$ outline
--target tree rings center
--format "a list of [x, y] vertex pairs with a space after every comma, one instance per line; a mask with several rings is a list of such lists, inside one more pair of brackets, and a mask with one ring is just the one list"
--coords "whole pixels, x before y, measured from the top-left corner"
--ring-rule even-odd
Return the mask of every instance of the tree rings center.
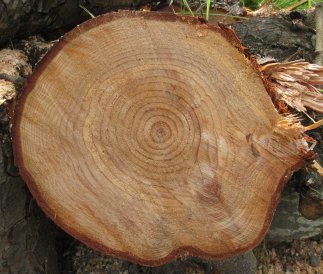
[[170, 138], [172, 134], [172, 130], [170, 126], [164, 122], [160, 121], [162, 122], [157, 122], [153, 124], [151, 128], [150, 135], [152, 139], [155, 143], [162, 143], [166, 142]]

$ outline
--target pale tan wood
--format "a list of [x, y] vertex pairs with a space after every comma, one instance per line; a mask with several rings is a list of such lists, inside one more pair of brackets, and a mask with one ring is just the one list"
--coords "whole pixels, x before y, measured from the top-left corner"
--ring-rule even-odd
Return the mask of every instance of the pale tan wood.
[[286, 129], [279, 126], [284, 119], [276, 111], [259, 76], [245, 56], [238, 51], [223, 35], [223, 31], [199, 22], [195, 19], [140, 13], [120, 13], [97, 18], [81, 26], [66, 37], [53, 50], [30, 81], [16, 117], [15, 131], [15, 149], [20, 170], [40, 205], [54, 221], [75, 237], [104, 252], [117, 255], [147, 265], [161, 264], [179, 254], [189, 254], [218, 258], [233, 255], [255, 246], [263, 237], [270, 223], [284, 182], [304, 162], [300, 150], [307, 148], [299, 136], [288, 138], [283, 135]]

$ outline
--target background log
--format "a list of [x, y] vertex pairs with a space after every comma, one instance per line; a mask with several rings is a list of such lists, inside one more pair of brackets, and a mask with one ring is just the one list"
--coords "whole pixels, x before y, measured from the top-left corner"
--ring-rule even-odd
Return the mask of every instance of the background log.
[[24, 1], [20, 0], [16, 1], [6, 1], [0, 0], [0, 43], [7, 42], [9, 38], [18, 37], [25, 37], [37, 33], [46, 33], [57, 29], [63, 27], [75, 25], [81, 19], [79, 19], [81, 11], [76, 0], [60, 0], [48, 1], [42, 0], [38, 1], [34, 0], [28, 1]]
[[296, 13], [283, 14], [279, 14], [275, 16], [256, 17], [246, 21], [233, 24], [233, 27], [242, 43], [247, 46], [251, 54], [255, 54], [264, 57], [272, 57], [281, 62], [288, 59], [295, 60], [300, 59], [304, 59], [312, 63], [315, 63], [315, 45], [316, 41], [315, 30], [314, 12], [302, 13], [294, 12]]

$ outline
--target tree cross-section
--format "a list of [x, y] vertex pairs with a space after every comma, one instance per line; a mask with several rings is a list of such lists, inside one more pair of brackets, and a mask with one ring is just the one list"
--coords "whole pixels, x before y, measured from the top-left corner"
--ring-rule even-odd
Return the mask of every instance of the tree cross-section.
[[303, 150], [307, 148], [301, 137], [288, 132], [293, 125], [283, 126], [286, 118], [279, 115], [265, 89], [270, 89], [270, 83], [264, 84], [255, 63], [243, 54], [243, 48], [229, 30], [208, 25], [195, 18], [153, 13], [120, 12], [100, 16], [77, 27], [60, 40], [43, 60], [29, 80], [16, 111], [14, 130], [15, 157], [22, 175], [38, 203], [53, 221], [75, 237], [97, 250], [147, 265], [159, 265], [180, 255], [195, 255], [207, 258], [222, 258], [240, 253], [257, 245], [267, 231], [284, 185], [293, 172], [303, 164]]

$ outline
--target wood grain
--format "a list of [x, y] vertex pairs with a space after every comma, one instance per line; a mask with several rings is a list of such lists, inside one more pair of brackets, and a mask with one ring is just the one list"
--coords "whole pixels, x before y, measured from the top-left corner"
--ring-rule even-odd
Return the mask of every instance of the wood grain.
[[39, 204], [51, 218], [73, 236], [104, 253], [112, 254], [146, 265], [158, 265], [182, 255], [194, 255], [211, 258], [220, 258], [235, 255], [253, 247], [261, 240], [269, 226], [284, 183], [304, 161], [299, 150], [306, 148], [301, 139], [289, 139], [274, 130], [282, 119], [275, 109], [267, 93], [261, 78], [250, 61], [227, 39], [225, 31], [208, 25], [193, 18], [162, 14], [122, 12], [100, 16], [81, 25], [63, 38], [49, 53], [31, 78], [21, 99], [15, 119], [15, 155], [21, 173]]

